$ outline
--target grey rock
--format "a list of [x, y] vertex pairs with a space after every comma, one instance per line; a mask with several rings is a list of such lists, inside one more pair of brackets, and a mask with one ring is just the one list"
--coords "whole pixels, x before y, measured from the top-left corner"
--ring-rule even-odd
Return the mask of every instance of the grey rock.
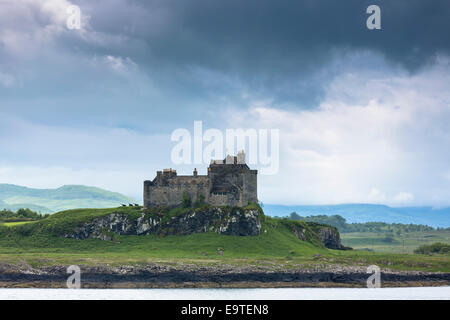
[[339, 233], [335, 228], [325, 227], [321, 227], [316, 231], [325, 247], [332, 249], [344, 249], [343, 244], [342, 246]]
[[199, 210], [193, 209], [187, 213], [166, 219], [162, 216], [157, 217], [142, 212], [140, 217], [134, 220], [130, 219], [128, 215], [121, 213], [113, 213], [104, 217], [96, 218], [89, 222], [83, 224], [75, 229], [73, 233], [64, 236], [68, 238], [84, 239], [89, 238], [96, 238], [104, 240], [113, 240], [113, 235], [142, 235], [149, 234], [172, 235], [186, 235], [194, 233], [211, 232], [215, 232], [220, 234], [242, 236], [254, 236], [259, 235], [261, 230], [260, 213], [256, 210], [228, 210], [218, 207], [213, 207], [206, 210]]

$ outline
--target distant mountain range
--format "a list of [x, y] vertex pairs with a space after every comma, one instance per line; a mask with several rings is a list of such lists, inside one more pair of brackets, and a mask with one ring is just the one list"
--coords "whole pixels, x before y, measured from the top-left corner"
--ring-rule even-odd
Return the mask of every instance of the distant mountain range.
[[435, 209], [431, 207], [390, 207], [385, 205], [367, 204], [352, 204], [330, 205], [289, 205], [263, 204], [264, 213], [271, 216], [288, 216], [291, 212], [295, 212], [301, 216], [318, 215], [339, 215], [345, 218], [348, 223], [353, 223], [374, 221], [390, 223], [421, 224], [437, 227], [450, 227], [450, 208], [445, 208]]
[[138, 203], [135, 199], [122, 195], [122, 194], [109, 191], [98, 188], [79, 185], [66, 185], [56, 189], [35, 189], [9, 184], [0, 184], [0, 210], [4, 208], [12, 210], [16, 210], [20, 208], [29, 208], [35, 211], [43, 213], [51, 213], [69, 209], [84, 208], [102, 208], [115, 207], [119, 206], [123, 203]]

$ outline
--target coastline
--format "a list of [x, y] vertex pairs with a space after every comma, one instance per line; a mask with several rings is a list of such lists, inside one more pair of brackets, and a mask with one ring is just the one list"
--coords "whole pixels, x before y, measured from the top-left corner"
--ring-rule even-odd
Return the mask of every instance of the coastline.
[[[211, 288], [362, 288], [367, 286], [366, 282], [370, 274], [366, 273], [366, 268], [358, 266], [347, 266], [339, 265], [319, 266], [312, 268], [308, 266], [283, 270], [251, 265], [241, 266], [223, 265], [217, 266], [195, 265], [178, 265], [174, 266], [155, 264], [146, 264], [142, 265], [130, 265], [116, 266], [104, 265], [92, 266], [80, 265], [81, 271], [81, 288]], [[44, 266], [34, 268], [28, 265], [20, 265], [0, 264], [0, 288], [66, 288], [66, 281], [69, 275], [66, 271], [67, 267], [62, 265]], [[388, 269], [381, 269], [381, 282], [383, 287], [417, 287], [450, 286], [450, 273], [414, 271], [395, 271]]]

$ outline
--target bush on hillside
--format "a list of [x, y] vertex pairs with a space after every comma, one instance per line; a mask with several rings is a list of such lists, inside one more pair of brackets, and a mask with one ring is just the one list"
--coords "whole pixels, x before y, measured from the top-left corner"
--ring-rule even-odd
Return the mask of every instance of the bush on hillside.
[[21, 208], [14, 212], [10, 210], [4, 209], [0, 211], [0, 221], [14, 221], [33, 220], [39, 220], [49, 215], [42, 216], [42, 215], [27, 208]]
[[414, 253], [419, 254], [450, 254], [450, 244], [442, 243], [438, 242], [431, 244], [427, 245], [423, 245], [414, 250]]

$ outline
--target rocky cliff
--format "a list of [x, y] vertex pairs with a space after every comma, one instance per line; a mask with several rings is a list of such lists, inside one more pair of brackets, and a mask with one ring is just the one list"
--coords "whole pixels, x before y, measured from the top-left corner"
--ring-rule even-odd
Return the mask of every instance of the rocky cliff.
[[333, 249], [346, 249], [341, 243], [340, 236], [338, 230], [335, 228], [327, 226], [317, 226], [316, 229], [321, 241], [325, 247]]
[[114, 235], [135, 235], [156, 234], [164, 236], [167, 235], [186, 235], [194, 233], [207, 232], [214, 232], [225, 235], [244, 236], [255, 236], [260, 234], [261, 226], [261, 212], [256, 209], [250, 209], [219, 207], [209, 207], [206, 209], [181, 209], [177, 212], [152, 210], [143, 211], [138, 217], [131, 217], [130, 215], [122, 213], [113, 213], [102, 217], [96, 218], [77, 227], [73, 233], [64, 235], [69, 238], [83, 239], [90, 238], [97, 238], [105, 240], [112, 240]]
[[[147, 209], [132, 215], [121, 212], [116, 212], [81, 223], [72, 231], [64, 234], [66, 238], [84, 239], [91, 238], [113, 241], [117, 235], [137, 235], [156, 234], [161, 236], [174, 235], [186, 235], [204, 232], [214, 232], [219, 234], [237, 236], [256, 236], [261, 233], [264, 221], [268, 221], [259, 207], [238, 208], [205, 206], [200, 208], [180, 208], [171, 209], [157, 208]], [[284, 220], [277, 222], [285, 226], [300, 240], [309, 242], [319, 246], [335, 249], [343, 249], [337, 229], [329, 226], [312, 223]]]
[[285, 226], [289, 228], [294, 235], [299, 239], [303, 241], [307, 241], [314, 244], [321, 245], [330, 249], [345, 250], [350, 249], [343, 246], [341, 243], [340, 235], [337, 228], [331, 226], [315, 223], [310, 222], [287, 220], [282, 221]]

